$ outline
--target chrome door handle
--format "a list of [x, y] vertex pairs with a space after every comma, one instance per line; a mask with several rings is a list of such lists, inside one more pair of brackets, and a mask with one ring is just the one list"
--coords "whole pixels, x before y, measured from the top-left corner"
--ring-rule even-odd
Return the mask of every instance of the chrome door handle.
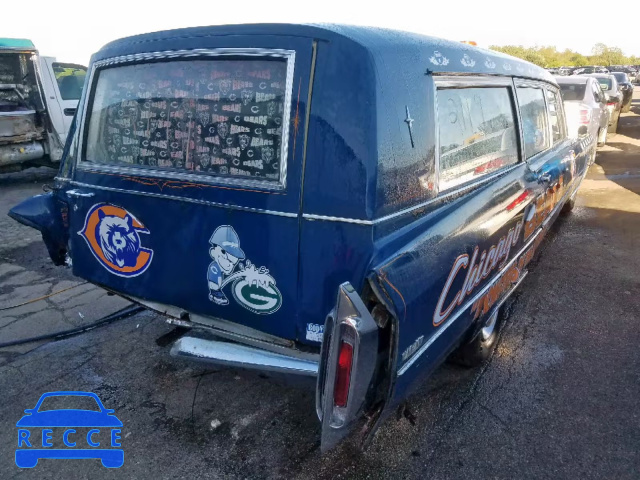
[[84, 192], [80, 190], [74, 189], [75, 190], [70, 190], [66, 192], [68, 196], [73, 197], [82, 197], [86, 198], [93, 197], [95, 194], [92, 192]]

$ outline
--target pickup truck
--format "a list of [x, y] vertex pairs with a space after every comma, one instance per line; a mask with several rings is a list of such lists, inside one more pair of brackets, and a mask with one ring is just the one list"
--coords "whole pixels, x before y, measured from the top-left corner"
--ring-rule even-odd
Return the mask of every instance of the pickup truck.
[[34, 44], [29, 40], [0, 38], [0, 173], [16, 171], [33, 166], [44, 165], [58, 168], [64, 145], [82, 90], [87, 68], [81, 65], [58, 63], [54, 57], [39, 56]]

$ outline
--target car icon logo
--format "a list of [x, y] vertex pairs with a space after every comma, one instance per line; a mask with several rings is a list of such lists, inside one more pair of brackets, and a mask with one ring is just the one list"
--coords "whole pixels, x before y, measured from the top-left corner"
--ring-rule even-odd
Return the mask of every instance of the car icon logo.
[[[114, 415], [114, 410], [105, 408], [96, 393], [77, 391], [57, 391], [43, 394], [34, 408], [25, 410], [26, 414], [17, 422], [18, 432], [18, 447], [15, 452], [15, 464], [21, 468], [34, 468], [40, 459], [100, 459], [103, 466], [107, 468], [120, 468], [124, 462], [124, 453], [120, 443], [122, 422]], [[69, 404], [82, 406], [82, 408], [68, 408]]]

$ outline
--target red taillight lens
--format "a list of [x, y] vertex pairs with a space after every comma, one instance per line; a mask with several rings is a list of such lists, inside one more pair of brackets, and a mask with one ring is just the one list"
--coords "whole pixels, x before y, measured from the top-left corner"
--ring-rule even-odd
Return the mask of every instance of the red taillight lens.
[[612, 103], [607, 103], [607, 106], [613, 107], [617, 104], [614, 102]]
[[589, 124], [591, 115], [591, 111], [588, 109], [580, 109], [580, 123], [581, 125], [585, 125]]
[[340, 346], [337, 369], [335, 380], [334, 393], [334, 405], [338, 407], [346, 407], [348, 399], [350, 381], [353, 359], [353, 346], [350, 344], [345, 342], [341, 342]]

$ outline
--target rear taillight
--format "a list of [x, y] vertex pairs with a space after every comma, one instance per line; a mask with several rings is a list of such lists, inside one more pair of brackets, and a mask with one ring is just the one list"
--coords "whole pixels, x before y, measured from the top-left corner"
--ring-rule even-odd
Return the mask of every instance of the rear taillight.
[[351, 374], [353, 362], [353, 347], [351, 344], [341, 341], [336, 372], [334, 391], [334, 405], [343, 408], [347, 406], [349, 390], [351, 379]]
[[607, 107], [615, 107], [616, 103], [614, 102], [609, 102], [611, 103], [607, 103]]
[[591, 110], [587, 108], [581, 108], [579, 112], [579, 121], [580, 125], [587, 125], [590, 123], [591, 115]]

